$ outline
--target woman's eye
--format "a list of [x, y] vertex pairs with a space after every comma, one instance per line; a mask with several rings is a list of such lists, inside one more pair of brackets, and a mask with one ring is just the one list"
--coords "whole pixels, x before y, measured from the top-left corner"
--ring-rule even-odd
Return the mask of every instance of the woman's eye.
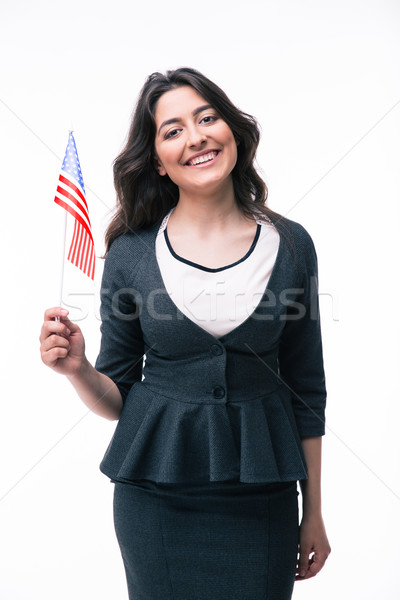
[[202, 118], [201, 121], [202, 122], [208, 123], [216, 121], [218, 117], [210, 115]]
[[179, 131], [178, 129], [175, 129], [170, 131], [166, 134], [165, 139], [168, 139], [175, 136]]

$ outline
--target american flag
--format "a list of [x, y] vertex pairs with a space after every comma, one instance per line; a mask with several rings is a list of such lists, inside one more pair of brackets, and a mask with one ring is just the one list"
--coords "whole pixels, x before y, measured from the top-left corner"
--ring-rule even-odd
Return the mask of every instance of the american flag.
[[74, 217], [74, 229], [71, 244], [67, 258], [93, 280], [95, 268], [95, 255], [94, 244], [86, 199], [86, 196], [82, 174], [75, 141], [72, 131], [69, 134], [68, 143], [64, 159], [59, 177], [58, 185], [54, 201]]

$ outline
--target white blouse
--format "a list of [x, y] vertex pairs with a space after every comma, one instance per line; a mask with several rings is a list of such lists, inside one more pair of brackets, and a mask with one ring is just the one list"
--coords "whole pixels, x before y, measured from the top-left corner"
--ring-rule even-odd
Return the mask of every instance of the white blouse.
[[265, 291], [276, 260], [280, 241], [280, 235], [272, 223], [257, 219], [257, 230], [251, 247], [241, 259], [229, 265], [218, 268], [209, 268], [187, 260], [175, 253], [168, 238], [167, 229], [168, 220], [174, 209], [173, 207], [162, 221], [156, 240], [156, 257], [165, 287], [172, 301], [183, 314], [214, 336], [218, 338], [234, 329], [248, 318], [260, 302]]

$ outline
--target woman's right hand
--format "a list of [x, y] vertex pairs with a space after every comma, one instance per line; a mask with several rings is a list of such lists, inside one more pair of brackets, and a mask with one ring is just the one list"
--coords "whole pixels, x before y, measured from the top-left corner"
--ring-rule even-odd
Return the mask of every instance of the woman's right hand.
[[[85, 340], [79, 327], [68, 319], [68, 311], [60, 307], [55, 307], [46, 310], [40, 336], [40, 350], [43, 363], [59, 373], [66, 375], [75, 375], [79, 373], [86, 360], [85, 353]], [[60, 317], [60, 321], [55, 321], [56, 317]]]

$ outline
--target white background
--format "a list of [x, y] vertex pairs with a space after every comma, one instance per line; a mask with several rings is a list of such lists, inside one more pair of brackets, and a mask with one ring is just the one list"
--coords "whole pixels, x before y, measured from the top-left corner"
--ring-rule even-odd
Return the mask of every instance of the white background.
[[[2, 218], [1, 243], [0, 598], [6, 600], [127, 599], [122, 563], [112, 525], [112, 483], [97, 469], [115, 426], [87, 412], [66, 380], [47, 369], [40, 361], [38, 339], [44, 308], [58, 304], [63, 211], [52, 202], [70, 127], [74, 130], [84, 178], [98, 256], [103, 253], [103, 236], [114, 202], [111, 163], [122, 147], [135, 99], [148, 73], [184, 66], [196, 67], [220, 85], [240, 108], [256, 116], [263, 129], [258, 161], [269, 187], [269, 206], [305, 226], [313, 237], [319, 258], [321, 311], [328, 396], [328, 430], [324, 439], [323, 508], [332, 551], [324, 570], [315, 579], [295, 584], [294, 599], [391, 600], [398, 598], [398, 567], [400, 558], [399, 379], [399, 244], [400, 4], [394, 0], [277, 1], [225, 0], [209, 3], [119, 0], [109, 1], [2, 0], [0, 11], [1, 89], [0, 97]], [[84, 330], [89, 358], [95, 360], [99, 345], [98, 294], [103, 260], [98, 259], [95, 284], [67, 264], [63, 299], [78, 307], [71, 312]]]

